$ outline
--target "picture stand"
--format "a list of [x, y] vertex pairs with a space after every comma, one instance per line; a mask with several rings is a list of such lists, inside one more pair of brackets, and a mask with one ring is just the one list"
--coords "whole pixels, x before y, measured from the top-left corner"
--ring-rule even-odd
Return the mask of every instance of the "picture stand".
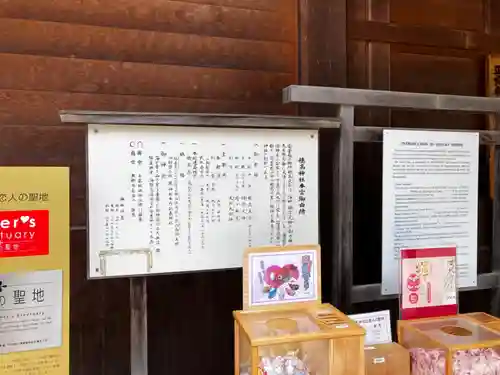
[[243, 310], [288, 308], [292, 306], [316, 305], [321, 303], [321, 274], [320, 247], [316, 245], [299, 245], [295, 246], [273, 246], [248, 249], [245, 253], [243, 267]]

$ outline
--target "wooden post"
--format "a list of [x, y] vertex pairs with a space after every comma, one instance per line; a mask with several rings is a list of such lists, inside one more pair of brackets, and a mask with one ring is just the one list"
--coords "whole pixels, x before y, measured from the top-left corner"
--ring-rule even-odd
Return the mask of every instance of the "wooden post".
[[497, 281], [493, 291], [493, 297], [491, 303], [491, 311], [493, 315], [498, 316], [500, 315], [500, 279], [498, 281], [500, 269], [500, 178], [498, 178], [500, 175], [500, 146], [492, 146], [494, 164], [493, 175], [489, 177], [494, 179], [493, 192], [493, 211], [492, 240], [492, 251], [491, 258], [492, 272], [496, 274]]
[[353, 239], [352, 235], [353, 229], [353, 188], [354, 140], [354, 106], [345, 105], [341, 105], [339, 111], [339, 116], [341, 120], [340, 133], [337, 139], [337, 146], [335, 152], [335, 159], [334, 166], [335, 170], [334, 177], [335, 194], [334, 203], [334, 212], [336, 212], [334, 219], [335, 226], [334, 231], [334, 249], [332, 269], [332, 283], [333, 303], [345, 310], [351, 308], [351, 291], [353, 284]]
[[148, 343], [147, 320], [147, 281], [145, 277], [139, 278], [130, 278], [130, 302], [131, 343], [130, 352], [131, 358], [131, 375], [148, 375]]

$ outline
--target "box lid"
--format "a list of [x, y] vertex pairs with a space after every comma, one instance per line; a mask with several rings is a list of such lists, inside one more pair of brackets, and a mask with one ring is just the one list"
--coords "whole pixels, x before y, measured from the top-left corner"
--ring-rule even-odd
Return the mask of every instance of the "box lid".
[[423, 321], [417, 321], [408, 322], [408, 324], [425, 334], [429, 338], [446, 346], [472, 345], [497, 340], [500, 342], [500, 334], [484, 327], [481, 323], [459, 316], [445, 318], [427, 319]]
[[353, 321], [329, 304], [318, 305], [318, 306], [299, 309], [282, 310], [256, 310], [238, 311], [234, 313], [235, 318], [238, 322], [248, 337], [252, 346], [269, 345], [290, 342], [306, 341], [353, 336], [361, 336], [365, 334], [364, 329], [359, 326]]
[[461, 315], [483, 324], [498, 322], [500, 322], [500, 319], [498, 318], [483, 312], [477, 312], [473, 313], [461, 314]]

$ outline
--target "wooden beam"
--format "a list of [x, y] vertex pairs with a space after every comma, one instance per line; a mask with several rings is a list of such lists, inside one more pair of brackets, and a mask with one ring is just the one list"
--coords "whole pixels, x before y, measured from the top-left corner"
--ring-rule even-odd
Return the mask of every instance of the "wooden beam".
[[0, 85], [3, 89], [16, 90], [83, 93], [111, 95], [129, 95], [183, 98], [280, 102], [282, 88], [295, 82], [293, 73], [261, 72], [246, 70], [191, 67], [184, 66], [113, 62], [97, 60], [6, 54], [0, 54]]
[[385, 43], [396, 43], [464, 50], [476, 51], [480, 53], [500, 52], [500, 36], [473, 31], [456, 30], [436, 27], [405, 25], [372, 21], [351, 20], [348, 25], [348, 29], [349, 37], [354, 40], [361, 40]]
[[118, 112], [81, 111], [60, 111], [61, 121], [65, 123], [108, 124], [160, 125], [183, 126], [214, 126], [221, 127], [280, 128], [314, 129], [327, 128], [336, 128], [340, 127], [340, 120], [335, 118], [288, 117], [278, 116], [216, 114], [172, 113]]
[[378, 42], [411, 44], [450, 48], [466, 49], [467, 45], [467, 32], [442, 28], [403, 25], [372, 21], [351, 21], [348, 25], [348, 31], [350, 38], [354, 39]]
[[295, 44], [287, 42], [256, 41], [231, 37], [217, 37], [146, 30], [125, 29], [113, 27], [94, 26], [55, 22], [0, 18], [0, 53], [25, 54], [52, 57], [61, 57], [81, 59], [144, 63], [151, 63], [161, 65], [168, 64], [182, 66], [192, 66], [261, 71], [269, 71], [293, 73], [296, 68]]
[[[299, 55], [300, 59], [299, 67], [300, 84], [328, 86], [346, 87], [347, 81], [347, 0], [299, 0]], [[329, 106], [321, 106], [301, 105], [300, 114], [310, 116], [332, 116], [336, 115], [336, 109]]]
[[329, 165], [333, 170], [333, 200], [332, 209], [334, 213], [333, 218], [333, 247], [331, 257], [328, 258], [331, 263], [331, 302], [345, 311], [351, 308], [351, 292], [353, 284], [353, 217], [354, 141], [354, 106], [341, 106], [339, 112], [341, 120], [340, 134], [335, 139], [334, 161]]
[[500, 131], [478, 130], [468, 130], [446, 129], [414, 129], [404, 128], [372, 127], [368, 127], [360, 126], [354, 128], [354, 141], [362, 143], [383, 142], [383, 131], [387, 129], [394, 130], [410, 130], [431, 131], [435, 131], [466, 132], [470, 132], [479, 133], [480, 139], [480, 144], [487, 145], [491, 145], [500, 144]]
[[[493, 272], [500, 272], [500, 177], [499, 179], [500, 171], [500, 147], [494, 147], [493, 155], [494, 165], [494, 186], [493, 191], [494, 193], [493, 206], [492, 242], [491, 263]], [[491, 305], [491, 312], [497, 316], [500, 315], [500, 283], [499, 276], [496, 277], [494, 288], [494, 292]]]
[[153, 96], [121, 95], [36, 91], [5, 90], [0, 88], [0, 124], [15, 125], [53, 125], [59, 123], [58, 110], [83, 110], [128, 111], [161, 112], [227, 113], [276, 114], [292, 115], [295, 111], [294, 106], [285, 106], [278, 101], [274, 102], [259, 102], [226, 100], [177, 98]]
[[368, 107], [400, 108], [414, 110], [435, 110], [480, 113], [500, 113], [500, 99], [469, 96], [432, 94], [380, 90], [350, 89], [334, 87], [308, 86], [292, 85], [283, 90], [283, 99], [285, 103], [310, 103], [329, 104]]
[[[222, 5], [220, 0], [218, 5], [195, 2], [152, 0], [145, 2], [138, 2], [134, 0], [71, 1], [65, 0], [39, 0], [35, 2], [28, 0], [3, 0], [0, 4], [0, 18], [26, 19], [122, 28], [127, 29], [152, 30], [186, 34], [240, 38], [254, 40], [283, 41], [292, 43], [296, 40], [295, 23], [290, 14], [286, 12], [286, 8], [279, 8], [275, 11], [251, 9], [246, 9], [237, 5], [238, 1], [233, 1], [234, 7]], [[289, 7], [293, 6], [292, 1], [286, 4], [279, 0], [275, 5]], [[252, 0], [256, 4], [261, 1]]]
[[[299, 83], [308, 85], [347, 87], [347, 0], [299, 0]], [[334, 213], [338, 210], [337, 203], [346, 204], [347, 214], [352, 216], [352, 207], [345, 201], [340, 198], [345, 194], [352, 196], [352, 192], [348, 192], [349, 185], [337, 186], [339, 175], [348, 174], [352, 167], [349, 163], [350, 153], [339, 155], [340, 149], [350, 149], [353, 145], [348, 143], [347, 137], [341, 137], [343, 141], [339, 140], [338, 135], [325, 130], [321, 133], [320, 138], [321, 145], [320, 150], [321, 156], [319, 170], [321, 178], [320, 195], [321, 206], [327, 209], [320, 209], [320, 239], [322, 247], [322, 254], [325, 259], [323, 273], [323, 278], [332, 282], [323, 283], [323, 294], [325, 302], [330, 302], [338, 306], [344, 305], [342, 301], [345, 297], [342, 271], [344, 267], [342, 255], [342, 241], [334, 233], [340, 234], [343, 223], [337, 222]], [[338, 110], [335, 106], [301, 103], [299, 107], [299, 113], [304, 116], [319, 116], [334, 117], [338, 115]], [[337, 144], [336, 150], [331, 149], [332, 142]], [[338, 163], [342, 163], [346, 167], [339, 170]], [[332, 190], [336, 190], [336, 197], [332, 196]], [[352, 263], [349, 267], [352, 273]], [[345, 160], [344, 164], [341, 159]]]

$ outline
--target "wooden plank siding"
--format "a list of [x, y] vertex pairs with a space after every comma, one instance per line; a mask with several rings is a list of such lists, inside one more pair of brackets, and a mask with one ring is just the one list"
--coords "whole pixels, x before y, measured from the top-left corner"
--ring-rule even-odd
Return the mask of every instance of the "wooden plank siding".
[[[0, 0], [0, 164], [5, 165], [66, 165], [71, 167], [71, 375], [122, 375], [130, 372], [129, 280], [86, 281], [86, 212], [85, 127], [60, 124], [58, 110], [69, 109], [128, 111], [218, 112], [223, 113], [296, 114], [296, 107], [281, 105], [281, 89], [298, 81], [298, 8], [296, 0], [150, 0], [146, 1], [126, 0]], [[232, 310], [241, 308], [241, 271], [222, 271], [208, 273], [153, 277], [148, 280], [149, 298], [149, 343], [150, 373], [229, 374], [232, 370]]]
[[[422, 0], [412, 5], [406, 0], [151, 0], [140, 2], [130, 0], [0, 0], [0, 162], [4, 165], [69, 165], [71, 169], [71, 249], [72, 261], [71, 355], [72, 375], [121, 375], [129, 373], [129, 285], [127, 280], [86, 281], [85, 127], [60, 124], [57, 111], [63, 109], [290, 114], [296, 114], [296, 107], [281, 105], [281, 88], [293, 83], [467, 95], [484, 95], [484, 57], [491, 51], [500, 52], [500, 3], [493, 0]], [[148, 278], [149, 310], [149, 355], [150, 373], [228, 375], [233, 371], [231, 310], [241, 308], [241, 271], [237, 270]], [[380, 282], [381, 206], [381, 145], [355, 145], [354, 251], [355, 260], [354, 278], [355, 284]], [[478, 129], [486, 127], [483, 116], [364, 108], [356, 113], [357, 125]], [[480, 194], [480, 272], [490, 270], [491, 224], [491, 203], [488, 197], [486, 155], [481, 155]], [[325, 301], [330, 300], [331, 286], [341, 278], [331, 273], [329, 256], [333, 210], [321, 210], [321, 235]], [[332, 167], [321, 165], [320, 206], [332, 208]], [[334, 115], [334, 107], [301, 106], [301, 115]], [[478, 308], [489, 292], [481, 292], [460, 303], [465, 310]], [[326, 131], [321, 138], [321, 156], [330, 161], [333, 138]], [[374, 305], [356, 305], [354, 311], [370, 310]], [[398, 307], [393, 302], [378, 307]]]

